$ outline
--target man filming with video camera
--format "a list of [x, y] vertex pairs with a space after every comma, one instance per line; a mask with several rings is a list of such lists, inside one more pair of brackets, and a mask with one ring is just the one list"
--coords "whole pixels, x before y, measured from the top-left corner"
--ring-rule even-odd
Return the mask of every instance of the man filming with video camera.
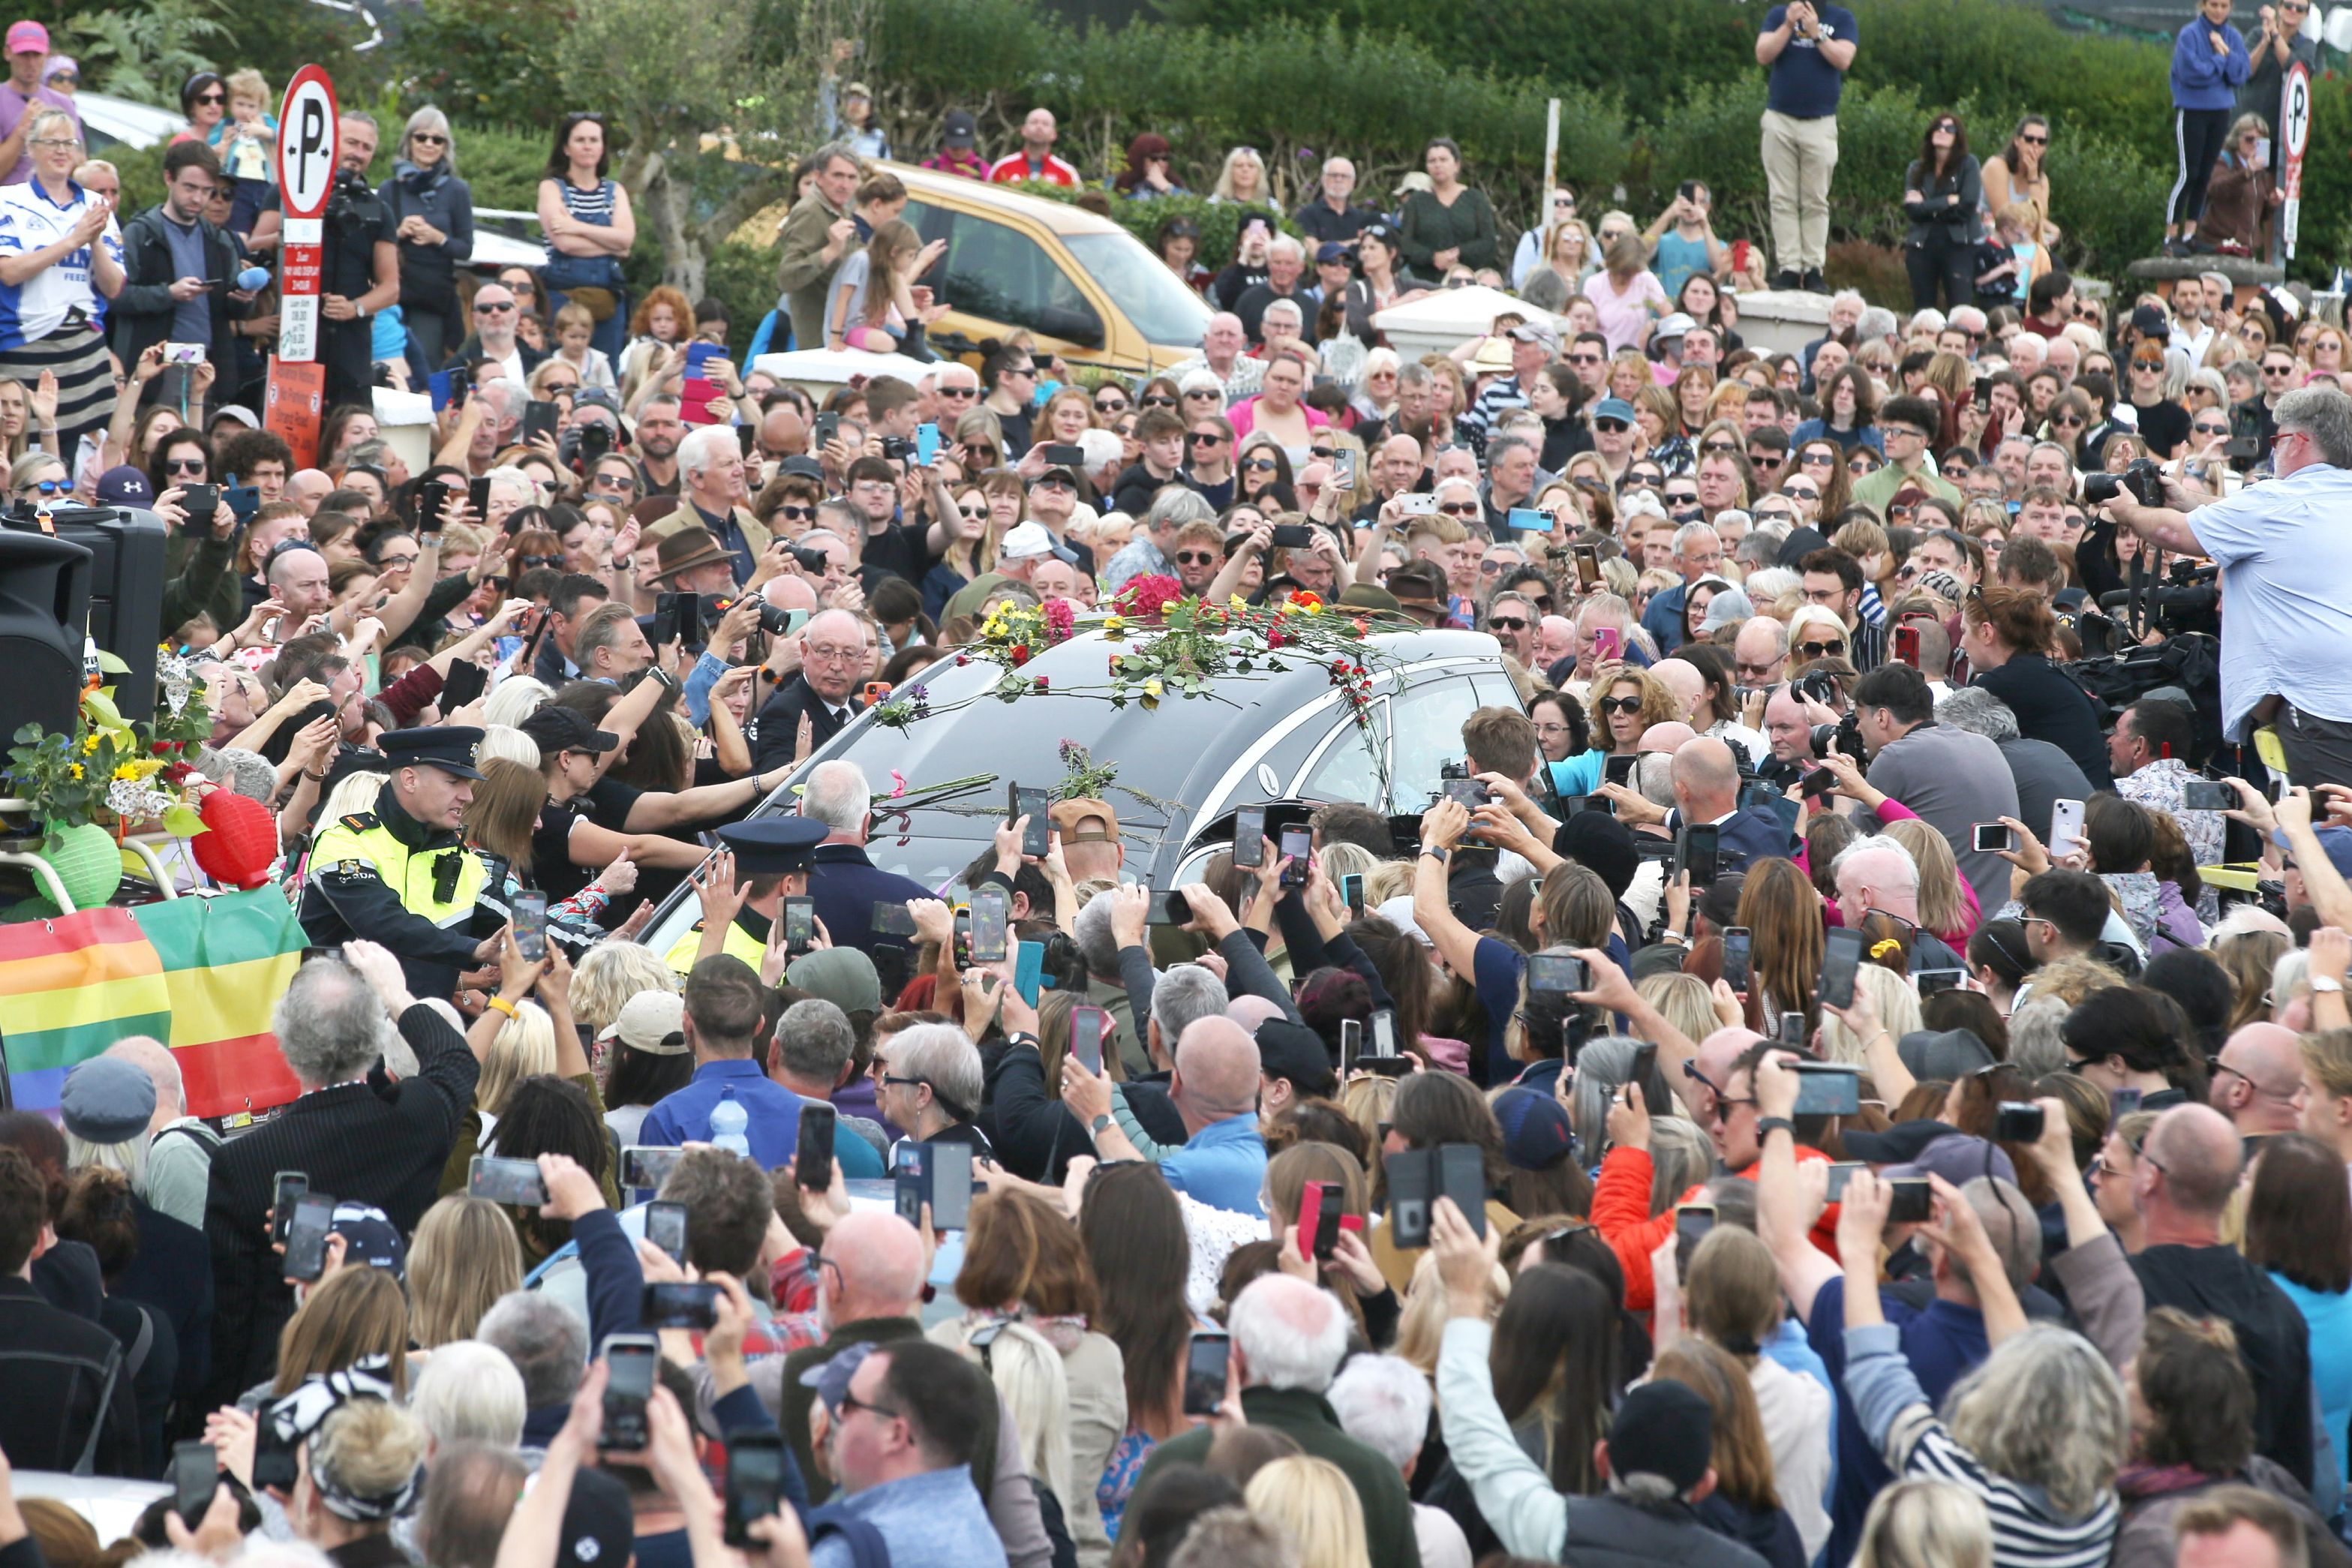
[[2151, 485], [2128, 483], [2103, 503], [2107, 516], [2163, 550], [2208, 557], [2219, 569], [2227, 623], [2221, 656], [2222, 724], [2226, 739], [2242, 744], [2258, 726], [2273, 726], [2284, 751], [2289, 779], [2295, 784], [2352, 784], [2352, 677], [2344, 652], [2352, 635], [2352, 611], [2344, 590], [2352, 581], [2352, 535], [2343, 521], [2352, 511], [2352, 398], [2330, 387], [2314, 385], [2286, 395], [2276, 406], [2278, 434], [2272, 450], [2273, 479], [2251, 486], [2229, 500], [2210, 500], [2169, 476], [2160, 479], [2162, 505], [2151, 504]]
[[[380, 142], [375, 121], [364, 111], [346, 109], [340, 113], [334, 184], [323, 216], [318, 361], [326, 368], [322, 408], [345, 404], [372, 405], [373, 318], [400, 298], [398, 245], [390, 209], [368, 184], [366, 176]], [[253, 241], [257, 247], [278, 241], [283, 235], [280, 196], [273, 188], [266, 199], [263, 216], [257, 224]]]

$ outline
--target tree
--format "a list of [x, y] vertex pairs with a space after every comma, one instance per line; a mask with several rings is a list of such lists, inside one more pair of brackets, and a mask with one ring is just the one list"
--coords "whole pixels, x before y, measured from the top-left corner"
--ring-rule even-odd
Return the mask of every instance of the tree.
[[605, 0], [582, 11], [557, 47], [554, 68], [569, 102], [601, 108], [620, 156], [614, 176], [630, 192], [642, 231], [660, 250], [663, 280], [695, 299], [704, 294], [711, 257], [752, 216], [787, 195], [792, 162], [824, 137], [815, 85], [829, 67], [833, 38], [859, 37], [865, 0], [800, 0], [787, 29], [769, 29], [751, 6], [725, 6], [695, 12], [689, 23], [669, 0]]

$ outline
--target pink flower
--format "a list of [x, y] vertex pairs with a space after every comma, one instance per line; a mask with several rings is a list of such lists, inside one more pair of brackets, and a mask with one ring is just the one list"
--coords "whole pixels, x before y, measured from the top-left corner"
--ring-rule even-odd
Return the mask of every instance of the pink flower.
[[903, 775], [898, 770], [893, 769], [889, 773], [894, 786], [890, 792], [891, 797], [895, 798], [905, 795], [908, 786]]

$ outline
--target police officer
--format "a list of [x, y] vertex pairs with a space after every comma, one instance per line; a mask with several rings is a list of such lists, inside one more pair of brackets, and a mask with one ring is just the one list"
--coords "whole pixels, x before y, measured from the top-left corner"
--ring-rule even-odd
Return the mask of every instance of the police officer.
[[[379, 132], [372, 115], [348, 108], [339, 113], [335, 184], [330, 194], [323, 220], [318, 361], [324, 366], [324, 407], [344, 402], [367, 406], [372, 396], [374, 318], [400, 300], [398, 242], [390, 209], [368, 184], [367, 175], [379, 144]], [[265, 200], [264, 218], [255, 226], [257, 239], [283, 230], [280, 195], [274, 188]]]
[[490, 867], [465, 843], [461, 824], [477, 780], [476, 750], [484, 734], [478, 728], [436, 727], [386, 731], [379, 742], [393, 768], [390, 782], [374, 812], [344, 816], [317, 834], [299, 919], [313, 944], [334, 945], [358, 935], [380, 942], [400, 959], [408, 987], [416, 996], [451, 997], [458, 973], [491, 960], [499, 945], [505, 912], [482, 896], [493, 885]]
[[[715, 951], [735, 956], [758, 972], [784, 899], [806, 895], [814, 849], [828, 836], [825, 826], [812, 819], [793, 815], [723, 826], [716, 831], [724, 849], [689, 877], [702, 901], [706, 916], [680, 937], [666, 956], [670, 968], [681, 976], [689, 973], [703, 952], [707, 923], [723, 910], [738, 904]], [[794, 956], [810, 950], [807, 943], [795, 943], [789, 951]]]

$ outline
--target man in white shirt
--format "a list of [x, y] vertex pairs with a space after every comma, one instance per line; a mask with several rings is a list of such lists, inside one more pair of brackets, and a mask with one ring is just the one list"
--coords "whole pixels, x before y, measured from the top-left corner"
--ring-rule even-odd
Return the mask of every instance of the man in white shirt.
[[2310, 386], [2279, 399], [2272, 461], [2278, 479], [2210, 503], [2168, 479], [2163, 507], [2142, 507], [2125, 491], [2105, 508], [2120, 523], [2167, 550], [2205, 556], [2218, 563], [2231, 625], [2220, 656], [2224, 737], [2242, 743], [2257, 725], [2273, 725], [2284, 750], [2291, 781], [2296, 784], [2352, 784], [2352, 678], [2341, 653], [2352, 637], [2352, 606], [2345, 604], [2342, 584], [2352, 580], [2352, 542], [2340, 524], [2352, 501], [2352, 398], [2330, 386]]

